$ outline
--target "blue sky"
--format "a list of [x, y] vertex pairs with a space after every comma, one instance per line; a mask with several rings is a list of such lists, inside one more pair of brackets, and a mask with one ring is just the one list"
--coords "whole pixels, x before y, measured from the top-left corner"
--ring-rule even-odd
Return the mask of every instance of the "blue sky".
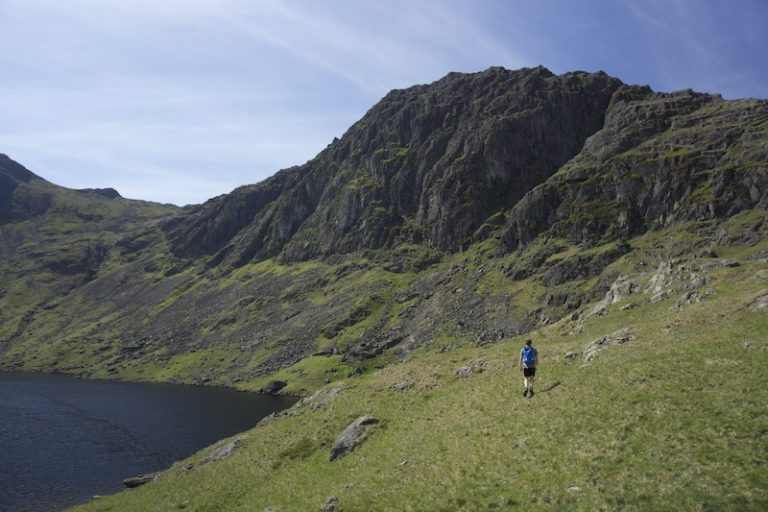
[[0, 150], [50, 181], [71, 188], [114, 187], [127, 197], [179, 204], [199, 203], [243, 184], [258, 182], [280, 169], [308, 161], [359, 118], [389, 90], [437, 80], [450, 71], [476, 72], [495, 65], [514, 69], [542, 64], [557, 73], [573, 70], [604, 71], [629, 83], [648, 84], [660, 92], [686, 88], [721, 93], [727, 98], [768, 97], [768, 1], [762, 0], [562, 0], [376, 0], [0, 0]]

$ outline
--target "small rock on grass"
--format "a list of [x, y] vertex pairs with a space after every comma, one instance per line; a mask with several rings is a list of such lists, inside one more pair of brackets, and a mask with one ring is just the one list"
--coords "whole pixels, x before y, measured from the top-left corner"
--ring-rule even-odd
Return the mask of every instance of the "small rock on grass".
[[238, 438], [222, 446], [214, 449], [209, 452], [200, 463], [207, 463], [212, 461], [219, 460], [226, 458], [230, 456], [235, 452], [242, 442], [240, 438]]
[[203, 465], [229, 457], [238, 449], [242, 442], [242, 438], [237, 438], [230, 442], [221, 446], [212, 449], [198, 462], [186, 464], [181, 470], [182, 473], [195, 469]]
[[129, 488], [133, 488], [138, 487], [156, 479], [163, 471], [153, 473], [140, 475], [135, 477], [124, 479], [123, 482], [124, 485]]
[[461, 378], [467, 378], [477, 373], [481, 373], [485, 370], [486, 362], [484, 359], [476, 359], [469, 362], [463, 366], [457, 369], [456, 374]]
[[328, 496], [325, 501], [322, 508], [322, 512], [337, 512], [338, 497], [334, 496]]
[[366, 415], [358, 418], [349, 425], [336, 440], [332, 447], [329, 459], [331, 461], [346, 455], [354, 450], [364, 438], [364, 434], [367, 426], [378, 423], [380, 421], [372, 416]]
[[414, 387], [414, 383], [413, 381], [409, 379], [393, 385], [393, 390], [395, 391], [402, 392], [410, 389]]

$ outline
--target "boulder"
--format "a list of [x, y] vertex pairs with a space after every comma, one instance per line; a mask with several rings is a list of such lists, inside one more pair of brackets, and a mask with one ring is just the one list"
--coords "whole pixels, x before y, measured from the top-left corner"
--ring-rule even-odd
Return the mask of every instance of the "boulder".
[[414, 381], [410, 379], [405, 380], [394, 385], [393, 386], [393, 390], [396, 391], [401, 392], [406, 391], [414, 387]]
[[229, 443], [211, 450], [201, 461], [201, 464], [207, 463], [213, 461], [220, 460], [231, 456], [240, 445], [242, 440], [238, 438]]
[[457, 376], [461, 378], [467, 378], [473, 375], [478, 373], [482, 373], [485, 369], [486, 361], [483, 359], [475, 359], [458, 368], [456, 372]]
[[348, 372], [347, 376], [349, 377], [353, 377], [361, 375], [365, 372], [364, 368], [358, 366], [353, 370], [349, 372]]
[[764, 309], [768, 306], [768, 295], [764, 295], [757, 298], [750, 303], [747, 307], [747, 311], [753, 312], [758, 311]]
[[328, 460], [333, 461], [350, 453], [364, 440], [366, 431], [368, 426], [378, 423], [378, 419], [369, 415], [365, 415], [356, 419], [348, 426], [344, 430], [334, 443]]
[[265, 386], [258, 390], [260, 393], [269, 394], [276, 394], [288, 384], [287, 381], [277, 380], [272, 380]]
[[124, 479], [123, 482], [124, 485], [129, 488], [133, 488], [138, 487], [152, 481], [162, 474], [162, 472], [153, 472], [155, 473], [143, 474], [135, 477]]
[[183, 466], [180, 471], [182, 474], [192, 470], [195, 470], [204, 465], [210, 462], [217, 461], [231, 456], [240, 445], [242, 441], [238, 438], [228, 443], [212, 449], [198, 462], [190, 463]]
[[325, 501], [322, 508], [322, 512], [337, 512], [338, 498], [335, 496], [328, 496]]
[[623, 344], [632, 340], [635, 338], [634, 331], [630, 328], [625, 328], [608, 335], [602, 336], [585, 345], [582, 355], [582, 361], [583, 365], [590, 365], [593, 361], [597, 354], [609, 347]]

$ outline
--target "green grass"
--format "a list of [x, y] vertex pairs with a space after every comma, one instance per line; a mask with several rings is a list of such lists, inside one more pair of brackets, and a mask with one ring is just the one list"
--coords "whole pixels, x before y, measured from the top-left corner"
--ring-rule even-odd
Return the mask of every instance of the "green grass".
[[146, 362], [137, 363], [133, 361], [129, 362], [120, 373], [121, 378], [128, 380], [148, 380], [160, 382], [166, 382], [176, 379], [178, 375], [210, 374], [212, 369], [224, 370], [228, 368], [232, 353], [226, 350], [212, 348], [210, 349], [202, 349], [172, 356], [167, 361], [157, 364]]
[[669, 159], [679, 157], [687, 156], [693, 154], [698, 153], [698, 150], [691, 148], [687, 148], [683, 147], [675, 150], [666, 152], [661, 155], [661, 158], [665, 159]]
[[[244, 433], [242, 447], [229, 459], [208, 464], [183, 474], [173, 469], [157, 482], [75, 508], [80, 511], [187, 510], [318, 510], [328, 495], [338, 496], [341, 511], [386, 510], [422, 511], [452, 510], [764, 510], [768, 504], [768, 475], [765, 471], [768, 391], [768, 316], [765, 311], [747, 312], [745, 306], [768, 290], [764, 263], [746, 262], [740, 267], [719, 269], [709, 274], [718, 295], [678, 311], [669, 308], [674, 299], [622, 311], [612, 305], [607, 316], [588, 319], [581, 334], [561, 335], [571, 329], [567, 319], [531, 334], [542, 355], [535, 399], [520, 397], [521, 380], [511, 363], [523, 338], [517, 338], [483, 348], [461, 348], [445, 353], [417, 352], [407, 361], [345, 381], [345, 390], [325, 408], [297, 410], [295, 414], [273, 420]], [[372, 414], [381, 420], [358, 450], [336, 462], [327, 461], [332, 441], [348, 423], [361, 414]], [[586, 368], [565, 358], [567, 351], [578, 351], [593, 338], [630, 326], [636, 337], [630, 342], [604, 350]], [[485, 360], [485, 371], [464, 380], [456, 376], [456, 368], [475, 358]], [[310, 373], [337, 363], [333, 358], [311, 358], [301, 370]], [[393, 385], [408, 380], [413, 384], [408, 391], [394, 392]]]
[[293, 365], [266, 376], [250, 380], [239, 388], [253, 392], [263, 387], [270, 381], [275, 379], [287, 381], [289, 383], [282, 391], [291, 394], [307, 395], [312, 391], [322, 387], [327, 382], [334, 382], [345, 379], [357, 367], [371, 367], [375, 364], [380, 364], [380, 362], [356, 362], [342, 363], [339, 355], [331, 356], [317, 356], [305, 358]]
[[[0, 340], [14, 336], [28, 313], [35, 318], [2, 359], [27, 369], [67, 371], [105, 378], [230, 384], [237, 376], [240, 389], [255, 390], [274, 378], [288, 380], [287, 392], [305, 394], [343, 384], [346, 389], [326, 407], [294, 411], [243, 434], [243, 444], [233, 457], [183, 473], [177, 469], [145, 487], [94, 501], [79, 510], [317, 510], [329, 494], [339, 496], [341, 510], [762, 510], [768, 506], [768, 477], [766, 473], [768, 322], [766, 311], [747, 312], [747, 306], [768, 292], [768, 267], [752, 257], [765, 248], [766, 212], [744, 212], [717, 226], [704, 222], [680, 225], [631, 240], [633, 251], [611, 263], [603, 273], [619, 271], [641, 286], [669, 254], [688, 256], [716, 231], [745, 243], [710, 247], [718, 256], [737, 259], [742, 265], [715, 269], [707, 273], [716, 294], [700, 303], [671, 308], [678, 296], [650, 305], [645, 295], [634, 295], [608, 307], [607, 314], [584, 319], [567, 316], [530, 334], [543, 355], [535, 400], [520, 397], [520, 375], [510, 365], [523, 337], [477, 348], [473, 336], [456, 328], [448, 310], [424, 297], [431, 291], [459, 301], [481, 297], [485, 324], [503, 314], [524, 319], [550, 291], [583, 297], [596, 288], [600, 277], [570, 281], [554, 289], [543, 287], [541, 277], [552, 265], [614, 249], [615, 243], [583, 249], [561, 240], [540, 239], [521, 251], [502, 256], [498, 240], [487, 239], [456, 255], [442, 255], [419, 244], [402, 244], [389, 254], [371, 252], [336, 261], [285, 264], [270, 259], [217, 276], [194, 265], [167, 278], [166, 274], [175, 264], [152, 222], [152, 208], [113, 232], [75, 221], [76, 215], [117, 214], [117, 202], [99, 213], [99, 201], [60, 206], [38, 233], [47, 244], [43, 256], [57, 261], [84, 256], [101, 242], [111, 247], [124, 231], [143, 226], [136, 237], [155, 246], [132, 255], [112, 247], [95, 281], [82, 287], [82, 274], [65, 277], [43, 268], [43, 258], [19, 257], [41, 249], [30, 223], [9, 226], [19, 233], [18, 255], [0, 266], [18, 273], [2, 286]], [[446, 320], [419, 334], [422, 343], [404, 357], [393, 349], [372, 360], [343, 363], [340, 355], [306, 358], [268, 375], [260, 370], [298, 336], [308, 334], [318, 348], [356, 343], [381, 329], [408, 328], [398, 315], [410, 306]], [[354, 454], [330, 464], [327, 459], [332, 441], [348, 423], [363, 413], [382, 419]], [[600, 352], [589, 367], [565, 357], [596, 338], [630, 327], [635, 338]], [[124, 331], [137, 325], [159, 333], [147, 353], [130, 359], [119, 354], [134, 339]], [[166, 332], [150, 326], [195, 325], [175, 356], [163, 347]], [[485, 371], [464, 380], [456, 376], [457, 368], [471, 360], [484, 360]], [[260, 325], [277, 321], [286, 327], [261, 339]], [[395, 393], [394, 385], [408, 381], [409, 390]], [[65, 242], [79, 228], [79, 244]], [[328, 331], [345, 316], [355, 320]], [[362, 376], [348, 376], [358, 366], [365, 370]]]

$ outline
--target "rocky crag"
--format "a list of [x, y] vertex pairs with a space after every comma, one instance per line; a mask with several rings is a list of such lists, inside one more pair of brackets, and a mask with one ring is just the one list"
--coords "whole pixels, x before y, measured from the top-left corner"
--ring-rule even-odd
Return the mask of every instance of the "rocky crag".
[[447, 350], [463, 344], [487, 344], [569, 316], [585, 318], [637, 268], [624, 268], [623, 257], [633, 252], [651, 268], [675, 258], [709, 257], [744, 247], [758, 247], [768, 239], [768, 102], [756, 99], [727, 101], [718, 96], [687, 91], [660, 93], [601, 74], [577, 72], [555, 75], [543, 68], [511, 70], [495, 68], [476, 74], [453, 73], [432, 84], [391, 92], [313, 160], [194, 207], [184, 209], [125, 200], [112, 190], [71, 191], [51, 185], [4, 156], [0, 161], [0, 216], [3, 281], [0, 290], [0, 361], [1, 367], [70, 372], [105, 377], [202, 382], [260, 388], [277, 376], [288, 382], [287, 391], [308, 391], [320, 384], [407, 357], [413, 350]]

